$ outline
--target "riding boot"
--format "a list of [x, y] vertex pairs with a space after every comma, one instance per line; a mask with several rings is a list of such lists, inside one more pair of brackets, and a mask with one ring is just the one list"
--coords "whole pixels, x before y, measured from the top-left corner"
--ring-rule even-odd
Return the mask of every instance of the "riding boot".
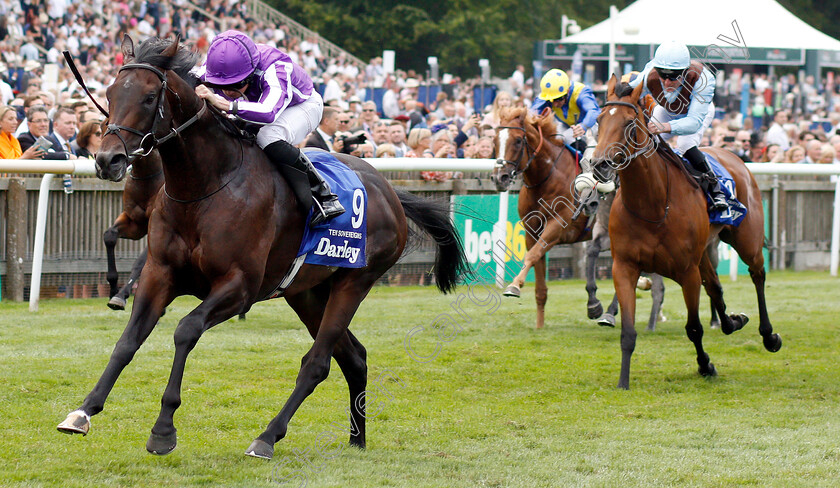
[[328, 183], [315, 168], [307, 156], [301, 151], [300, 156], [296, 162], [306, 169], [315, 208], [311, 222], [313, 226], [344, 213], [345, 209], [341, 204], [336, 194], [332, 193]]
[[718, 179], [712, 170], [704, 153], [699, 150], [695, 145], [684, 153], [684, 155], [694, 168], [703, 174], [702, 178], [705, 184], [707, 190], [712, 200], [712, 208], [716, 210], [723, 211], [729, 209], [726, 197], [721, 188]]
[[328, 185], [318, 173], [306, 155], [293, 145], [281, 140], [270, 144], [263, 149], [271, 161], [284, 177], [297, 197], [301, 210], [306, 214], [314, 204], [315, 208], [311, 221], [311, 225], [316, 225], [328, 219], [344, 213], [344, 209], [339, 202], [337, 196], [332, 193]]

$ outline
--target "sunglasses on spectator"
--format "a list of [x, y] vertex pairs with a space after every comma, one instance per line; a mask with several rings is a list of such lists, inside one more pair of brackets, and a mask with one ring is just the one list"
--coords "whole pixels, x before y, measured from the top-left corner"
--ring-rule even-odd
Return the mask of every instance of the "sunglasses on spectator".
[[374, 112], [377, 110], [375, 109], [366, 108], [362, 110], [364, 111], [362, 112]]
[[660, 78], [667, 80], [677, 80], [681, 78], [684, 74], [684, 70], [677, 70], [661, 68], [655, 68], [656, 71]]
[[338, 120], [338, 123], [343, 124], [351, 123], [349, 119], [346, 120]]

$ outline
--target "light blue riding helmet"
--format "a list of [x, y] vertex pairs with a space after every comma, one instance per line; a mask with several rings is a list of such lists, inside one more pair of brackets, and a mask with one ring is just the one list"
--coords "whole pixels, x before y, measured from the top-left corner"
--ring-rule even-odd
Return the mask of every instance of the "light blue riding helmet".
[[674, 41], [669, 41], [659, 46], [655, 51], [654, 62], [654, 68], [659, 68], [671, 70], [683, 70], [689, 67], [691, 59], [689, 51], [685, 44]]

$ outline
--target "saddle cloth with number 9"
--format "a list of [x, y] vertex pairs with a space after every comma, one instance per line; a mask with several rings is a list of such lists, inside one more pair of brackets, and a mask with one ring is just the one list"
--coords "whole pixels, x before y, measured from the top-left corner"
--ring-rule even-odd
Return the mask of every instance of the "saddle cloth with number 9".
[[366, 266], [365, 246], [366, 242], [367, 194], [364, 186], [355, 172], [331, 154], [320, 150], [304, 150], [305, 154], [310, 158], [316, 168], [328, 183], [332, 192], [338, 195], [339, 201], [346, 210], [343, 214], [328, 220], [314, 228], [309, 225], [312, 211], [306, 220], [307, 224], [297, 256], [306, 255], [304, 263], [335, 267], [358, 268]]

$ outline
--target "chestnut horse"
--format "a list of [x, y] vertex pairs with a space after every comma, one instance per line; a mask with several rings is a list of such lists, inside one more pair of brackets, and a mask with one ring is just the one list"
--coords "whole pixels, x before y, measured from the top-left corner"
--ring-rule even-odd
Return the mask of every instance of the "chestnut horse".
[[174, 332], [175, 356], [158, 417], [146, 446], [149, 452], [166, 455], [177, 446], [173, 415], [181, 403], [181, 388], [187, 357], [205, 331], [273, 295], [279, 283], [285, 298], [315, 339], [312, 348], [304, 355], [293, 392], [276, 417], [245, 451], [248, 456], [272, 458], [275, 443], [286, 435], [288, 423], [301, 404], [328, 375], [334, 357], [348, 384], [351, 401], [351, 444], [365, 447], [365, 408], [363, 399], [367, 382], [366, 350], [348, 329], [355, 312], [374, 284], [401, 256], [408, 236], [407, 217], [432, 236], [438, 248], [434, 270], [437, 287], [445, 293], [453, 289], [467, 268], [458, 234], [449, 217], [449, 208], [407, 193], [398, 193], [371, 165], [347, 154], [335, 156], [355, 171], [365, 188], [369, 205], [353, 206], [354, 218], [367, 210], [366, 266], [357, 269], [303, 264], [289, 285], [285, 284], [301, 243], [307, 216], [297, 205], [294, 193], [253, 140], [244, 140], [226, 118], [215, 113], [193, 91], [198, 80], [190, 74], [198, 55], [178, 47], [180, 42], [151, 38], [140, 44], [135, 56], [134, 45], [126, 35], [122, 47], [126, 62], [107, 91], [110, 110], [109, 125], [96, 158], [98, 176], [109, 180], [123, 175], [132, 157], [158, 147], [166, 181], [149, 220], [148, 254], [128, 323], [102, 375], [79, 409], [70, 413], [58, 428], [65, 433], [88, 433], [91, 415], [99, 414], [118, 377], [151, 332], [165, 308], [176, 296], [195, 295], [203, 302], [179, 322]]
[[565, 145], [557, 130], [553, 114], [549, 111], [537, 116], [524, 107], [504, 108], [500, 113], [500, 123], [496, 130], [496, 145], [497, 163], [492, 176], [498, 191], [506, 191], [517, 175], [522, 174], [523, 185], [519, 192], [518, 211], [525, 232], [526, 252], [522, 269], [504, 292], [505, 296], [519, 297], [528, 272], [533, 266], [535, 273], [535, 298], [537, 307], [536, 328], [543, 328], [547, 296], [545, 255], [554, 245], [574, 243], [590, 239], [591, 233], [586, 227], [588, 218], [581, 216], [572, 221], [575, 208], [572, 190], [573, 181], [579, 170], [575, 155]]
[[759, 332], [768, 351], [777, 352], [782, 344], [781, 337], [774, 333], [767, 313], [764, 291], [765, 276], [763, 255], [764, 223], [761, 195], [757, 183], [742, 161], [731, 152], [715, 148], [703, 149], [717, 158], [734, 178], [737, 197], [749, 210], [738, 226], [710, 225], [705, 195], [670, 148], [660, 139], [654, 138], [647, 130], [646, 114], [639, 102], [643, 84], [634, 89], [626, 84], [618, 85], [614, 75], [608, 84], [607, 101], [599, 118], [599, 141], [592, 158], [601, 179], [612, 168], [618, 171], [621, 185], [611, 210], [609, 230], [613, 259], [613, 279], [621, 310], [621, 366], [618, 388], [629, 388], [630, 363], [636, 340], [635, 321], [635, 284], [642, 271], [658, 273], [677, 282], [682, 288], [688, 316], [686, 331], [696, 350], [700, 375], [715, 376], [716, 370], [702, 346], [703, 329], [699, 317], [699, 298], [701, 282], [720, 316], [722, 332], [729, 334], [743, 327], [748, 319], [744, 314], [727, 316], [721, 285], [707, 251], [707, 245], [716, 235], [732, 246], [746, 263], [756, 290], [760, 317]]
[[102, 236], [106, 249], [108, 268], [106, 277], [110, 287], [110, 299], [107, 306], [115, 310], [124, 310], [133, 285], [138, 279], [146, 258], [147, 250], [144, 250], [134, 263], [129, 279], [122, 288], [118, 288], [118, 275], [115, 256], [115, 247], [119, 238], [135, 240], [141, 239], [147, 235], [149, 218], [156, 198], [164, 180], [162, 165], [157, 151], [152, 151], [149, 155], [139, 158], [133, 163], [124, 187], [122, 199], [124, 209]]
[[[590, 239], [592, 234], [587, 227], [588, 218], [580, 216], [572, 221], [572, 215], [575, 211], [574, 179], [580, 172], [580, 167], [573, 152], [568, 149], [560, 136], [551, 111], [538, 115], [522, 107], [502, 109], [496, 140], [497, 164], [492, 176], [498, 191], [506, 191], [517, 175], [522, 174], [523, 185], [519, 192], [518, 211], [522, 224], [526, 231], [526, 252], [523, 268], [504, 292], [505, 296], [519, 297], [528, 272], [533, 267], [535, 271], [535, 296], [537, 308], [537, 328], [544, 327], [544, 312], [547, 296], [545, 255], [554, 245], [575, 243]], [[587, 268], [592, 270], [591, 276], [587, 272], [587, 290], [590, 295], [590, 307], [595, 300], [602, 313], [602, 307], [595, 297], [595, 260], [600, 249], [587, 261]], [[655, 297], [652, 314], [654, 324], [661, 304], [661, 297]], [[598, 218], [604, 218], [609, 214], [603, 212], [603, 202], [598, 212]], [[600, 312], [593, 316], [589, 306], [590, 318], [603, 318]], [[615, 325], [613, 319], [603, 325]]]

